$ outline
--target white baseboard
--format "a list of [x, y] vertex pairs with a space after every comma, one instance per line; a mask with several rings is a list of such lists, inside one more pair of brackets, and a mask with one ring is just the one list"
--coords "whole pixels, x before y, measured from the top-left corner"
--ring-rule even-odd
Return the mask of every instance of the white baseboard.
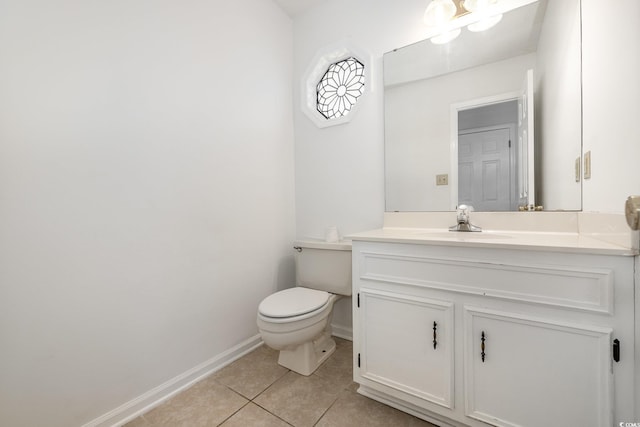
[[111, 427], [120, 426], [132, 420], [145, 413], [214, 372], [219, 370], [258, 347], [262, 344], [261, 336], [257, 334], [249, 339], [179, 375], [130, 401], [83, 425], [82, 427]]
[[341, 338], [351, 341], [353, 340], [353, 333], [352, 328], [334, 324], [331, 325], [332, 329], [332, 335]]

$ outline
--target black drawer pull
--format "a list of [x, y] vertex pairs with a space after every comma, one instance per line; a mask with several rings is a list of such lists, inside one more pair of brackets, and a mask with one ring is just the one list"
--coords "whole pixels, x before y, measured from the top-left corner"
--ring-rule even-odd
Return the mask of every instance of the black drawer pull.
[[437, 345], [437, 324], [434, 320], [433, 325], [433, 346], [434, 350], [436, 349]]

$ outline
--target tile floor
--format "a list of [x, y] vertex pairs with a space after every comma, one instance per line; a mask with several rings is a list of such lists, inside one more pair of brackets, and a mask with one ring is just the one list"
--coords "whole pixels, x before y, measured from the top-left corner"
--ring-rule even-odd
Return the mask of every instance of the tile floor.
[[260, 347], [126, 425], [132, 427], [182, 426], [186, 427], [209, 426], [238, 427], [262, 426], [266, 427], [307, 426], [329, 427], [352, 426], [382, 427], [395, 426], [433, 426], [431, 424], [360, 395], [356, 393], [357, 386], [352, 380], [352, 342], [336, 338], [337, 348], [335, 353], [309, 377], [302, 376], [277, 364], [277, 352], [265, 346]]

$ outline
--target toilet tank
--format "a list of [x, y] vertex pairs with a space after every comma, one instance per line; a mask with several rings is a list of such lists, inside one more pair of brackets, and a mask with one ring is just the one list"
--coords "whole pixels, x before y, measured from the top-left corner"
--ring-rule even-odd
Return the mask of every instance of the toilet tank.
[[352, 278], [351, 241], [345, 241], [333, 243], [319, 241], [308, 241], [298, 240], [294, 245], [298, 250], [296, 254], [296, 285], [308, 288], [325, 291], [336, 294], [349, 296], [352, 292]]

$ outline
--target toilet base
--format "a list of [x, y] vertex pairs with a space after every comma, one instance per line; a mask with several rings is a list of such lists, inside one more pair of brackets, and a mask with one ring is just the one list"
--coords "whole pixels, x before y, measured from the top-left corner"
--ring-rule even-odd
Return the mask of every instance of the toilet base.
[[331, 337], [330, 332], [326, 331], [313, 341], [304, 343], [291, 350], [281, 350], [279, 356], [278, 363], [282, 366], [302, 375], [307, 376], [311, 375], [336, 349], [336, 343]]

